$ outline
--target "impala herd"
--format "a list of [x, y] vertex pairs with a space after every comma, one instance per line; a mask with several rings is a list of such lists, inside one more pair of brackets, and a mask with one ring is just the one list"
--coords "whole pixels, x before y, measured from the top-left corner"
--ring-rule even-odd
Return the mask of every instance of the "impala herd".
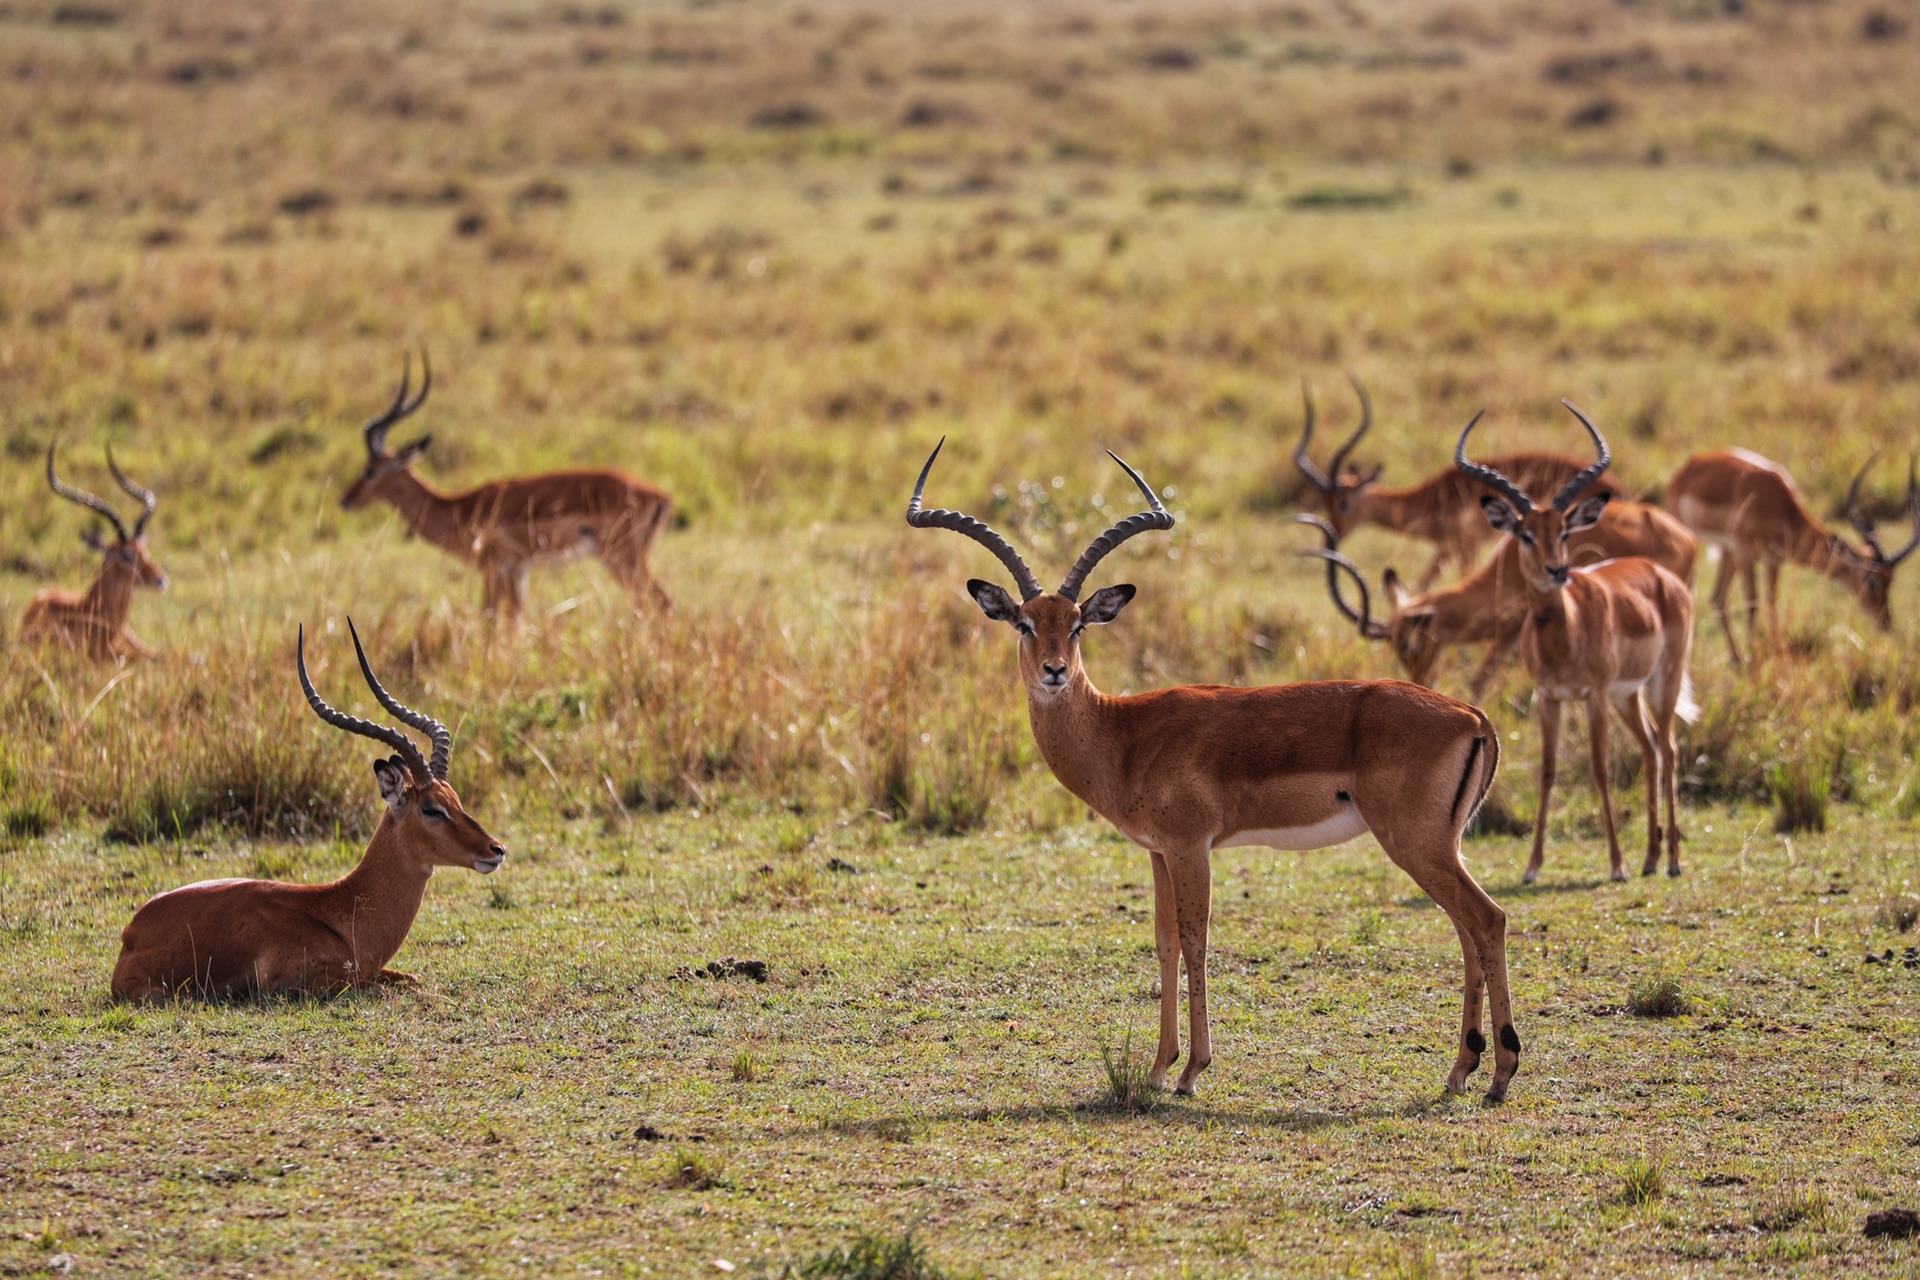
[[[1640, 749], [1648, 817], [1643, 873], [1681, 874], [1676, 722], [1697, 716], [1688, 671], [1695, 623], [1691, 580], [1701, 542], [1720, 554], [1713, 604], [1736, 665], [1759, 647], [1757, 569], [1765, 564], [1771, 623], [1781, 564], [1792, 560], [1848, 586], [1877, 625], [1888, 628], [1891, 577], [1920, 544], [1920, 482], [1909, 467], [1906, 509], [1914, 536], [1888, 555], [1858, 503], [1863, 468], [1843, 507], [1864, 551], [1819, 524], [1778, 465], [1739, 449], [1693, 456], [1667, 484], [1664, 509], [1625, 498], [1603, 432], [1568, 402], [1593, 444], [1593, 461], [1541, 453], [1470, 458], [1476, 415], [1457, 439], [1453, 467], [1403, 489], [1346, 463], [1373, 423], [1370, 397], [1355, 379], [1362, 420], [1323, 470], [1309, 457], [1316, 416], [1310, 392], [1294, 460], [1324, 509], [1298, 518], [1318, 529], [1331, 600], [1367, 640], [1386, 641], [1410, 680], [1336, 680], [1267, 687], [1185, 686], [1120, 697], [1101, 693], [1086, 674], [1080, 646], [1087, 627], [1113, 623], [1137, 593], [1126, 583], [1085, 591], [1094, 569], [1125, 540], [1175, 524], [1151, 485], [1116, 456], [1147, 505], [1093, 540], [1050, 593], [1005, 538], [971, 515], [921, 505], [938, 446], [921, 470], [906, 511], [911, 527], [951, 529], [992, 551], [1017, 590], [976, 578], [966, 588], [987, 618], [1013, 628], [1034, 741], [1060, 784], [1147, 852], [1152, 872], [1161, 1026], [1150, 1080], [1160, 1088], [1180, 1056], [1179, 979], [1185, 962], [1189, 1052], [1176, 1089], [1190, 1094], [1213, 1057], [1206, 998], [1212, 851], [1244, 845], [1312, 851], [1368, 833], [1453, 921], [1463, 950], [1462, 1019], [1448, 1090], [1463, 1091], [1487, 1048], [1489, 1011], [1496, 1057], [1488, 1097], [1503, 1098], [1521, 1054], [1507, 977], [1506, 915], [1464, 868], [1460, 841], [1495, 780], [1500, 737], [1481, 709], [1427, 688], [1449, 646], [1487, 645], [1471, 686], [1474, 700], [1517, 653], [1532, 681], [1541, 737], [1539, 796], [1526, 882], [1540, 874], [1564, 702], [1583, 706], [1613, 879], [1626, 879], [1607, 766], [1610, 710]], [[330, 885], [215, 879], [156, 895], [127, 924], [111, 990], [125, 1000], [339, 990], [413, 982], [387, 966], [409, 931], [436, 865], [495, 871], [507, 850], [466, 813], [447, 779], [452, 737], [445, 725], [400, 703], [379, 683], [354, 632], [355, 655], [373, 697], [397, 722], [428, 737], [429, 757], [400, 729], [344, 715], [321, 699], [307, 673], [303, 627], [295, 645], [299, 686], [322, 721], [392, 750], [372, 766], [385, 810], [358, 866]], [[341, 499], [346, 510], [386, 501], [412, 533], [480, 570], [486, 611], [517, 618], [533, 565], [595, 553], [640, 610], [672, 607], [646, 561], [674, 506], [659, 488], [615, 471], [572, 470], [501, 480], [461, 493], [440, 493], [413, 472], [431, 437], [390, 447], [389, 431], [424, 405], [432, 376], [423, 352], [420, 390], [413, 395], [410, 357], [392, 403], [363, 426], [367, 462]], [[108, 503], [59, 479], [55, 444], [46, 457], [48, 487], [111, 525], [81, 535], [102, 561], [85, 592], [41, 591], [23, 612], [21, 639], [62, 643], [101, 661], [152, 657], [126, 626], [136, 587], [168, 585], [145, 540], [157, 495], [127, 478], [107, 453], [111, 477], [142, 509], [131, 529]], [[1381, 583], [1387, 614], [1376, 618], [1366, 575], [1340, 544], [1363, 523], [1434, 544], [1434, 559], [1412, 593], [1389, 568]], [[1726, 608], [1734, 577], [1746, 587], [1746, 657]], [[1499, 538], [1486, 563], [1446, 587], [1432, 582]]]

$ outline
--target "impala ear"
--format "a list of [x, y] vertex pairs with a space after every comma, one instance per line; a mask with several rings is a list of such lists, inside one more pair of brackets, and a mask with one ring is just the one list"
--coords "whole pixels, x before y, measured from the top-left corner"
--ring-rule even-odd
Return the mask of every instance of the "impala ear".
[[1480, 502], [1489, 524], [1497, 531], [1508, 534], [1518, 533], [1520, 523], [1518, 515], [1504, 499], [1494, 495], [1488, 494], [1481, 497]]
[[395, 460], [403, 464], [409, 464], [424, 454], [432, 440], [431, 433], [400, 448], [393, 456]]
[[1376, 484], [1383, 471], [1384, 463], [1376, 463], [1371, 469], [1364, 473], [1356, 476], [1355, 487], [1362, 488]]
[[84, 545], [97, 552], [103, 552], [108, 548], [98, 526], [90, 526], [78, 536]]
[[1121, 584], [1099, 589], [1080, 607], [1080, 619], [1083, 624], [1100, 625], [1112, 622], [1136, 594], [1136, 588], [1130, 584]]
[[1594, 526], [1600, 519], [1611, 497], [1610, 493], [1604, 491], [1588, 497], [1577, 504], [1567, 516], [1564, 528], [1568, 535]]
[[382, 799], [391, 807], [398, 807], [405, 797], [408, 771], [398, 755], [381, 760], [375, 760], [373, 767]]
[[996, 583], [973, 578], [966, 583], [968, 592], [989, 619], [1014, 625], [1018, 618], [1019, 608], [1007, 591]]
[[1383, 572], [1383, 587], [1390, 606], [1393, 610], [1397, 611], [1403, 608], [1409, 596], [1396, 571], [1391, 566]]

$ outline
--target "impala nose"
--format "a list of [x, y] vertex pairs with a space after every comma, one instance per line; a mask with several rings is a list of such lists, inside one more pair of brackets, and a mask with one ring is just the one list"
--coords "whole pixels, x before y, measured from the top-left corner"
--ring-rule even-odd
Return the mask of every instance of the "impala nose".
[[1550, 582], [1556, 586], [1564, 586], [1569, 579], [1570, 569], [1568, 565], [1563, 564], [1556, 566], [1547, 566], [1545, 571]]
[[507, 857], [507, 851], [504, 846], [497, 842], [489, 843], [487, 856], [476, 859], [474, 865], [475, 869], [483, 874], [490, 874], [497, 869]]
[[1043, 682], [1052, 685], [1064, 684], [1066, 680], [1067, 668], [1067, 663], [1050, 663], [1042, 662]]

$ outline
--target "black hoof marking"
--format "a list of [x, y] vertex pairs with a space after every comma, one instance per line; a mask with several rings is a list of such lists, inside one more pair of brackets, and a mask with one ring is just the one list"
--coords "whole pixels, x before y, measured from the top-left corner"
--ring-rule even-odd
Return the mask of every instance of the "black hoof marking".
[[1486, 1042], [1482, 1033], [1478, 1028], [1466, 1032], [1465, 1041], [1467, 1049], [1476, 1056], [1483, 1054], [1486, 1047]]
[[1508, 1024], [1502, 1027], [1500, 1037], [1502, 1045], [1510, 1051], [1516, 1054], [1521, 1053], [1521, 1043], [1512, 1025]]

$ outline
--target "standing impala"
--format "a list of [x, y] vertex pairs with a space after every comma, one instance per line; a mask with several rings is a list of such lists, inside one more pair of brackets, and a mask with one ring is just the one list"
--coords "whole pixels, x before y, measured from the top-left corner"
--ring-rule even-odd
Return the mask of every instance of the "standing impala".
[[377, 499], [393, 505], [411, 532], [481, 570], [485, 610], [517, 617], [523, 608], [529, 572], [534, 565], [595, 553], [638, 605], [671, 608], [671, 599], [651, 576], [646, 560], [653, 543], [672, 515], [672, 501], [662, 490], [633, 477], [611, 470], [572, 470], [495, 481], [456, 495], [438, 492], [416, 476], [411, 468], [432, 441], [430, 434], [392, 451], [386, 446], [389, 429], [422, 407], [430, 388], [431, 373], [423, 351], [423, 384], [417, 397], [409, 401], [410, 356], [398, 392], [388, 409], [363, 425], [368, 462], [342, 498], [342, 508], [353, 511]]
[[1185, 686], [1130, 696], [1106, 696], [1094, 688], [1081, 665], [1081, 637], [1086, 627], [1111, 622], [1136, 593], [1133, 585], [1108, 585], [1079, 603], [1081, 589], [1098, 562], [1131, 536], [1175, 522], [1140, 476], [1116, 457], [1150, 506], [1092, 540], [1054, 593], [1046, 593], [1017, 552], [987, 525], [958, 512], [920, 508], [938, 446], [920, 474], [906, 513], [909, 525], [950, 529], [983, 544], [1000, 559], [1021, 591], [1018, 603], [998, 584], [972, 579], [967, 590], [989, 618], [1011, 625], [1019, 635], [1018, 662], [1036, 742], [1062, 785], [1149, 852], [1155, 891], [1155, 936], [1161, 988], [1159, 1042], [1150, 1082], [1160, 1088], [1178, 1055], [1178, 976], [1183, 956], [1187, 970], [1190, 1053], [1177, 1090], [1191, 1094], [1211, 1058], [1206, 972], [1213, 850], [1245, 844], [1304, 851], [1336, 845], [1371, 830], [1386, 852], [1453, 920], [1464, 955], [1464, 990], [1458, 1054], [1446, 1087], [1460, 1093], [1487, 1047], [1481, 1024], [1484, 997], [1499, 1033], [1489, 1098], [1503, 1098], [1519, 1060], [1520, 1042], [1513, 1025], [1506, 965], [1506, 917], [1461, 864], [1459, 838], [1490, 786], [1498, 764], [1498, 735], [1479, 710], [1411, 684], [1394, 681], [1336, 681], [1261, 688]]
[[1756, 624], [1759, 605], [1755, 565], [1766, 563], [1769, 624], [1778, 627], [1777, 596], [1781, 564], [1788, 560], [1807, 566], [1849, 588], [1879, 629], [1891, 629], [1889, 597], [1894, 572], [1920, 544], [1920, 490], [1910, 463], [1907, 506], [1915, 534], [1903, 549], [1890, 555], [1880, 547], [1872, 523], [1856, 505], [1865, 467], [1850, 487], [1843, 511], [1867, 548], [1865, 555], [1822, 526], [1802, 505], [1792, 480], [1782, 467], [1758, 455], [1737, 449], [1699, 454], [1685, 462], [1667, 487], [1666, 504], [1706, 542], [1722, 551], [1712, 600], [1736, 666], [1743, 661], [1726, 608], [1732, 578], [1739, 573], [1745, 589], [1749, 654], [1757, 644]]
[[[1382, 576], [1390, 616], [1383, 622], [1372, 617], [1364, 576], [1352, 561], [1337, 550], [1337, 531], [1320, 517], [1304, 515], [1295, 519], [1321, 529], [1327, 546], [1308, 553], [1329, 560], [1328, 586], [1338, 610], [1358, 625], [1363, 638], [1388, 641], [1409, 679], [1429, 687], [1440, 658], [1450, 645], [1490, 642], [1470, 687], [1473, 702], [1480, 703], [1491, 680], [1517, 652], [1527, 614], [1528, 591], [1520, 565], [1521, 543], [1504, 537], [1492, 558], [1473, 574], [1453, 584], [1417, 595], [1408, 594], [1391, 567]], [[1596, 525], [1569, 534], [1569, 561], [1580, 566], [1623, 556], [1642, 556], [1664, 566], [1684, 581], [1691, 581], [1698, 545], [1694, 536], [1677, 518], [1652, 505], [1614, 500], [1605, 506]], [[1358, 613], [1343, 599], [1336, 574], [1341, 569], [1352, 575], [1359, 587], [1360, 609]]]
[[[1328, 471], [1321, 471], [1308, 454], [1316, 421], [1312, 395], [1303, 388], [1304, 430], [1292, 457], [1296, 466], [1321, 495], [1326, 516], [1342, 539], [1358, 525], [1372, 523], [1437, 545], [1435, 557], [1415, 588], [1425, 592], [1449, 564], [1464, 567], [1491, 536], [1477, 506], [1485, 488], [1450, 467], [1413, 486], [1393, 487], [1378, 485], [1381, 465], [1365, 472], [1343, 467], [1346, 457], [1371, 428], [1371, 401], [1361, 381], [1348, 375], [1361, 401], [1362, 419], [1357, 429], [1333, 455]], [[1503, 456], [1490, 460], [1528, 486], [1543, 489], [1561, 486], [1584, 468], [1579, 460], [1557, 455], [1525, 453]], [[1618, 483], [1608, 476], [1591, 483], [1616, 497], [1622, 496]]]
[[1660, 796], [1666, 794], [1668, 875], [1680, 875], [1674, 718], [1695, 719], [1688, 672], [1693, 616], [1691, 591], [1676, 574], [1644, 557], [1626, 557], [1579, 569], [1570, 565], [1570, 536], [1597, 523], [1609, 499], [1604, 492], [1580, 498], [1587, 481], [1610, 465], [1610, 451], [1600, 432], [1579, 409], [1563, 401], [1591, 434], [1599, 460], [1566, 484], [1545, 509], [1497, 469], [1467, 460], [1467, 439], [1482, 415], [1476, 414], [1460, 437], [1454, 460], [1461, 471], [1498, 492], [1481, 500], [1489, 524], [1519, 543], [1519, 564], [1529, 597], [1520, 650], [1534, 684], [1542, 735], [1539, 806], [1526, 882], [1536, 881], [1543, 863], [1543, 841], [1555, 777], [1562, 701], [1581, 700], [1587, 705], [1592, 777], [1600, 795], [1614, 881], [1626, 879], [1611, 797], [1607, 758], [1609, 704], [1640, 745], [1648, 808], [1648, 848], [1641, 874], [1653, 874], [1661, 849]]
[[342, 714], [320, 699], [306, 670], [303, 626], [297, 644], [297, 670], [306, 699], [323, 722], [382, 744], [397, 753], [372, 764], [385, 810], [359, 865], [337, 882], [315, 885], [244, 879], [208, 880], [157, 895], [140, 908], [123, 932], [123, 949], [111, 978], [114, 996], [130, 1001], [161, 1001], [179, 994], [243, 998], [283, 991], [327, 996], [347, 989], [415, 982], [409, 975], [384, 967], [405, 941], [436, 866], [468, 867], [487, 875], [498, 868], [508, 852], [466, 813], [446, 778], [451, 742], [446, 726], [397, 702], [374, 677], [356, 633], [352, 637], [363, 676], [378, 702], [401, 722], [430, 736], [431, 761], [399, 730]]
[[130, 532], [114, 509], [96, 495], [64, 484], [55, 472], [55, 444], [48, 448], [46, 474], [52, 492], [103, 517], [113, 527], [115, 538], [109, 543], [94, 526], [81, 534], [83, 543], [101, 554], [101, 564], [92, 583], [82, 592], [54, 589], [37, 592], [23, 613], [20, 638], [24, 641], [55, 637], [97, 659], [153, 656], [153, 652], [129, 631], [127, 621], [135, 588], [145, 586], [164, 591], [169, 578], [151, 556], [144, 535], [157, 506], [156, 494], [130, 481], [115, 464], [109, 444], [107, 451], [108, 468], [122, 490], [142, 503], [143, 510]]

